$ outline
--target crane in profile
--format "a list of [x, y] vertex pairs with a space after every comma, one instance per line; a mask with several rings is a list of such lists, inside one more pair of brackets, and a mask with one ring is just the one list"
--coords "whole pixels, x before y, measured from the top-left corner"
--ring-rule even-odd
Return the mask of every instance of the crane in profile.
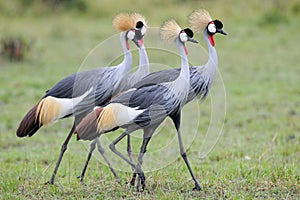
[[[139, 65], [138, 69], [134, 73], [129, 75], [127, 81], [124, 86], [123, 90], [129, 89], [131, 88], [143, 78], [147, 75], [149, 74], [149, 61], [143, 39], [146, 32], [146, 28], [147, 26], [145, 20], [145, 19], [142, 15], [135, 13], [130, 14], [136, 23], [136, 28], [140, 30], [135, 32], [137, 38], [141, 38], [138, 40], [139, 50], [138, 48], [139, 54]], [[98, 150], [101, 154], [108, 166], [112, 172], [115, 178], [119, 178], [118, 177], [116, 173], [112, 167], [109, 161], [105, 155], [105, 151], [100, 142], [100, 136], [91, 142], [90, 147], [86, 161], [80, 176], [77, 177], [79, 178], [81, 183], [83, 183], [85, 174], [86, 171], [90, 160], [94, 150], [95, 150], [97, 144], [97, 146]], [[130, 147], [130, 142], [128, 144]]]
[[[143, 190], [145, 186], [145, 177], [141, 167], [143, 155], [146, 151], [146, 147], [158, 125], [162, 123], [168, 115], [175, 121], [179, 119], [181, 110], [187, 99], [190, 86], [190, 74], [187, 56], [187, 49], [184, 42], [190, 41], [196, 43], [198, 42], [192, 38], [194, 33], [188, 28], [182, 30], [174, 20], [169, 20], [164, 23], [160, 30], [160, 34], [162, 39], [175, 42], [179, 50], [181, 57], [181, 70], [176, 79], [172, 81], [144, 85], [138, 88], [133, 88], [125, 92], [120, 94], [112, 99], [109, 104], [104, 107], [98, 107], [84, 118], [76, 128], [75, 133], [78, 139], [88, 140], [92, 140], [100, 135], [118, 129], [119, 127], [127, 129], [119, 137], [110, 144], [110, 149], [133, 167], [138, 176]], [[138, 164], [136, 165], [129, 159], [116, 149], [114, 146], [126, 136], [139, 129], [143, 129], [143, 141], [138, 158]], [[178, 136], [181, 150], [183, 149], [180, 130]], [[194, 176], [186, 157], [185, 158], [186, 162], [193, 177]], [[140, 185], [136, 186], [139, 190]]]
[[[193, 12], [189, 17], [189, 23], [191, 28], [197, 33], [202, 33], [203, 37], [208, 48], [209, 56], [207, 63], [202, 66], [194, 66], [190, 67], [190, 87], [186, 104], [198, 96], [202, 102], [208, 94], [215, 78], [215, 74], [218, 66], [218, 58], [217, 53], [215, 47], [214, 34], [219, 33], [224, 35], [228, 34], [222, 29], [223, 25], [221, 21], [217, 20], [212, 20], [209, 12], [203, 9], [200, 9]], [[146, 84], [152, 84], [164, 81], [172, 81], [177, 78], [181, 70], [178, 68], [176, 69], [171, 69], [154, 72], [145, 77], [141, 81], [134, 85], [135, 88], [139, 88]], [[136, 173], [134, 173], [132, 178], [130, 182], [131, 185], [135, 185]], [[173, 121], [177, 130], [181, 127], [179, 121]], [[184, 152], [180, 152], [182, 156], [186, 156]], [[194, 189], [200, 189], [196, 184]], [[130, 135], [128, 135], [128, 140], [130, 140]]]
[[53, 184], [56, 174], [69, 141], [76, 126], [82, 119], [87, 114], [92, 111], [95, 105], [101, 105], [108, 101], [110, 98], [128, 87], [126, 85], [132, 64], [132, 55], [130, 49], [129, 40], [132, 40], [139, 48], [141, 43], [142, 35], [141, 30], [145, 31], [143, 21], [134, 21], [141, 15], [137, 14], [120, 13], [114, 18], [113, 23], [116, 30], [121, 32], [120, 35], [120, 39], [124, 55], [123, 61], [119, 65], [105, 67], [79, 72], [71, 75], [61, 80], [43, 96], [39, 102], [27, 113], [20, 123], [16, 133], [18, 137], [32, 136], [43, 126], [51, 123], [57, 120], [73, 116], [75, 118], [71, 129], [61, 148], [61, 151], [51, 178], [47, 183]]
[[[192, 29], [198, 33], [202, 33], [204, 39], [208, 48], [209, 56], [207, 63], [202, 66], [196, 66], [190, 67], [190, 84], [189, 93], [187, 99], [187, 103], [196, 97], [198, 97], [203, 101], [209, 93], [210, 89], [215, 77], [215, 73], [217, 69], [218, 65], [218, 60], [217, 53], [215, 47], [214, 34], [219, 33], [224, 35], [228, 34], [222, 29], [223, 25], [221, 21], [217, 20], [213, 20], [210, 16], [209, 12], [203, 9], [199, 9], [192, 13], [189, 18], [189, 22]], [[178, 76], [180, 72], [180, 68], [174, 69], [164, 70], [152, 73], [142, 79], [141, 81], [134, 85], [134, 88], [138, 88], [142, 87], [146, 85], [156, 84], [162, 82], [174, 81]], [[194, 189], [199, 190], [202, 188], [197, 183], [196, 179], [192, 175], [195, 185]], [[180, 128], [180, 120], [173, 120], [173, 121], [177, 130]], [[132, 178], [130, 182], [131, 185], [134, 185], [137, 173], [134, 173]], [[183, 150], [181, 154], [185, 161], [186, 154]], [[128, 133], [128, 141], [130, 141], [130, 136]], [[130, 147], [126, 148], [130, 150]]]

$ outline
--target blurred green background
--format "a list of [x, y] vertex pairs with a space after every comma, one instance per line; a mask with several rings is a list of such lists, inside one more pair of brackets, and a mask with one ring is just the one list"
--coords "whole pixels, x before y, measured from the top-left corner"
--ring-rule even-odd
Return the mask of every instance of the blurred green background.
[[[250, 199], [257, 198], [290, 199], [299, 198], [300, 184], [299, 156], [300, 152], [300, 89], [299, 84], [300, 64], [300, 2], [296, 0], [268, 0], [264, 1], [214, 0], [178, 0], [126, 1], [104, 0], [91, 1], [77, 0], [13, 0], [0, 2], [0, 36], [1, 44], [0, 67], [0, 134], [0, 199], [79, 199], [83, 198], [96, 199], [178, 199], [209, 198]], [[43, 186], [50, 177], [62, 143], [71, 124], [71, 120], [64, 120], [41, 130], [32, 138], [21, 139], [16, 137], [15, 131], [24, 114], [37, 102], [44, 92], [64, 77], [77, 71], [80, 65], [89, 52], [102, 41], [116, 33], [112, 26], [112, 18], [121, 11], [139, 12], [145, 16], [149, 26], [158, 27], [167, 19], [174, 18], [183, 26], [187, 26], [187, 16], [196, 8], [206, 8], [213, 18], [220, 19], [224, 24], [224, 30], [230, 34], [226, 37], [216, 36], [216, 46], [219, 58], [219, 69], [225, 85], [227, 100], [227, 111], [222, 135], [217, 145], [206, 159], [200, 161], [192, 151], [188, 151], [195, 174], [204, 188], [200, 193], [190, 191], [193, 185], [187, 170], [180, 157], [177, 161], [164, 169], [147, 174], [147, 191], [139, 195], [125, 185], [116, 183], [107, 168], [93, 159], [87, 173], [87, 186], [80, 185], [76, 178], [79, 174], [87, 152], [82, 151], [82, 147], [73, 137], [57, 175], [57, 183], [53, 186]], [[21, 45], [23, 58], [19, 61], [9, 57], [4, 47], [4, 43], [12, 39]], [[121, 182], [129, 179], [130, 174], [120, 172]], [[209, 112], [210, 104], [206, 101], [199, 108]], [[190, 148], [196, 149], [202, 138], [198, 138]], [[210, 119], [204, 117], [202, 123], [205, 128]], [[203, 42], [202, 38], [197, 34], [196, 38]], [[171, 127], [169, 133], [174, 133]], [[134, 149], [138, 149], [138, 143]]]

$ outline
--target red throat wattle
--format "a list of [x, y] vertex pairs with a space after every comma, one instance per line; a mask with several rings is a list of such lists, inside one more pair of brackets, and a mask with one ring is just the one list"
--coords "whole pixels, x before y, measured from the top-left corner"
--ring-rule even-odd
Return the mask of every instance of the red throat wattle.
[[126, 40], [126, 44], [127, 50], [130, 50], [130, 48], [128, 40]]
[[188, 55], [188, 51], [185, 45], [184, 46], [184, 50], [186, 55]]
[[210, 42], [213, 47], [215, 46], [214, 37], [214, 35], [209, 35], [208, 37]]
[[142, 46], [144, 42], [143, 43], [143, 39], [142, 39], [138, 40], [139, 47], [140, 46]]

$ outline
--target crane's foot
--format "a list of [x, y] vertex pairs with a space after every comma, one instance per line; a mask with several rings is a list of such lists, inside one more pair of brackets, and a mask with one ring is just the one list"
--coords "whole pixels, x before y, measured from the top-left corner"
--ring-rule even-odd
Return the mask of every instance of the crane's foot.
[[131, 186], [134, 186], [135, 184], [135, 182], [137, 174], [135, 173], [134, 172], [131, 180], [130, 183]]
[[44, 185], [53, 185], [54, 184], [54, 180], [52, 179], [50, 179], [50, 180], [44, 183]]
[[136, 174], [138, 174], [137, 187], [137, 192], [143, 192], [145, 189], [145, 176], [143, 172], [139, 173]]
[[88, 185], [84, 182], [84, 178], [82, 175], [75, 177], [78, 179], [80, 179], [80, 183], [85, 186], [86, 186]]
[[196, 183], [194, 188], [191, 190], [196, 191], [201, 191], [202, 190], [199, 184]]

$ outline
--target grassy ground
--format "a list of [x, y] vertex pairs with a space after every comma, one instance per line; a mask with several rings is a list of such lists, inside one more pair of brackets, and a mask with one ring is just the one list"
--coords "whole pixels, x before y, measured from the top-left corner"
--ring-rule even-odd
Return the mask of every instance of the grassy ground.
[[[95, 4], [87, 3], [87, 10], [84, 14], [77, 10], [57, 8], [50, 11], [41, 3], [26, 6], [26, 0], [23, 0], [25, 7], [19, 7], [17, 1], [1, 2], [0, 38], [9, 35], [21, 35], [34, 43], [24, 62], [10, 62], [1, 57], [0, 64], [0, 104], [1, 108], [0, 121], [0, 163], [0, 198], [5, 199], [187, 199], [199, 198], [204, 199], [251, 199], [258, 198], [281, 199], [297, 199], [300, 195], [300, 135], [299, 62], [300, 40], [298, 34], [300, 30], [300, 4], [296, 1], [267, 1], [263, 5], [259, 0], [246, 3], [235, 0], [229, 2], [217, 1], [184, 1], [172, 0], [164, 1], [113, 3], [107, 0]], [[72, 138], [60, 168], [54, 185], [43, 185], [50, 178], [62, 143], [72, 122], [70, 118], [41, 129], [34, 137], [21, 139], [16, 137], [15, 132], [18, 125], [23, 116], [53, 84], [67, 75], [78, 71], [80, 64], [92, 48], [115, 32], [110, 24], [113, 16], [120, 11], [138, 11], [146, 16], [151, 26], [158, 26], [166, 19], [173, 17], [181, 24], [186, 24], [186, 16], [195, 8], [207, 8], [212, 16], [222, 20], [224, 24], [224, 29], [230, 34], [226, 37], [216, 35], [216, 46], [219, 57], [219, 68], [226, 90], [226, 115], [222, 134], [217, 144], [206, 158], [200, 159], [199, 154], [203, 148], [202, 142], [211, 117], [211, 97], [200, 105], [201, 115], [199, 119], [199, 127], [189, 124], [190, 118], [184, 121], [187, 127], [191, 128], [196, 132], [187, 153], [195, 173], [203, 188], [201, 192], [192, 192], [193, 183], [184, 163], [180, 157], [162, 168], [147, 173], [147, 190], [141, 194], [136, 194], [135, 190], [124, 184], [131, 177], [129, 172], [118, 171], [122, 183], [116, 182], [106, 166], [101, 163], [97, 152], [92, 160], [86, 176], [86, 185], [81, 185], [76, 177], [80, 172], [86, 156], [88, 143], [78, 142]], [[170, 138], [176, 140], [174, 128], [167, 123], [161, 130], [165, 135], [157, 134], [149, 146], [150, 151], [162, 142], [167, 143]], [[137, 153], [140, 139], [135, 136], [133, 149]], [[108, 140], [117, 136], [121, 132], [116, 132], [108, 136]], [[218, 133], [207, 137], [213, 142]], [[192, 141], [184, 135], [186, 144]], [[195, 37], [203, 44], [201, 36]], [[160, 160], [167, 159], [160, 154]], [[213, 87], [220, 86], [220, 82]]]

